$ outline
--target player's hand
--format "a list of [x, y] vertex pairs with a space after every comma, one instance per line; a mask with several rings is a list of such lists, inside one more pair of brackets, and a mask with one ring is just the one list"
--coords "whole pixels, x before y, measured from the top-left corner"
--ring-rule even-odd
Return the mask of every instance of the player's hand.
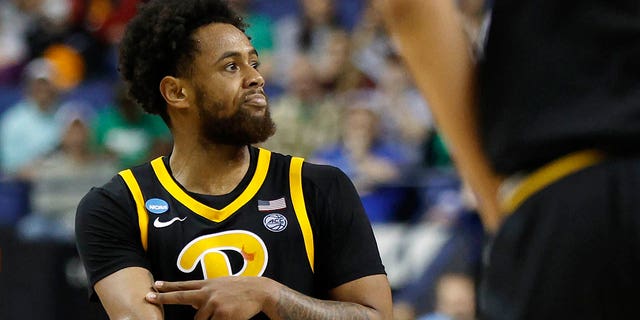
[[145, 297], [147, 301], [158, 305], [171, 304], [190, 305], [198, 310], [194, 319], [198, 320], [211, 319], [223, 319], [244, 320], [249, 319], [261, 311], [275, 286], [275, 282], [271, 279], [259, 277], [238, 277], [232, 276], [212, 279], [177, 282], [156, 281], [153, 288], [159, 292], [149, 292]]

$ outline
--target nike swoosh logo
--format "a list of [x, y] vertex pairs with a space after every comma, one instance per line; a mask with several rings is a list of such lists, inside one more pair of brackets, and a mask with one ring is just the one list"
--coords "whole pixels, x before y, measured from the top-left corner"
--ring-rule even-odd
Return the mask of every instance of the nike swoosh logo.
[[175, 217], [172, 219], [168, 221], [164, 222], [161, 221], [160, 222], [159, 217], [154, 220], [153, 226], [157, 228], [162, 228], [167, 227], [174, 223], [176, 221], [183, 221], [188, 217], [181, 218]]

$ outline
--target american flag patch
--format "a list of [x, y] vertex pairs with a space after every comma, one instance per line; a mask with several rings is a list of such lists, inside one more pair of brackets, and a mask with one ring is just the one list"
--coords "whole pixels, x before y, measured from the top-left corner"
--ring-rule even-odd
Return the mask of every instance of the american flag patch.
[[285, 209], [286, 207], [286, 203], [284, 197], [283, 197], [276, 200], [264, 201], [266, 200], [258, 200], [258, 210], [261, 211], [272, 211], [276, 210]]

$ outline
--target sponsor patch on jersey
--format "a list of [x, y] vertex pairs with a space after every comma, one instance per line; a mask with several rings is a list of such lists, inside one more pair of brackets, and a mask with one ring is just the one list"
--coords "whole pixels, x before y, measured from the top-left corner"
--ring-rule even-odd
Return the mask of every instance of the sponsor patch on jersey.
[[281, 214], [277, 213], [273, 213], [266, 215], [263, 219], [263, 223], [265, 227], [269, 230], [273, 232], [280, 232], [286, 229], [288, 222], [285, 216]]
[[169, 206], [167, 202], [164, 200], [157, 198], [153, 198], [151, 199], [150, 199], [145, 202], [145, 206], [148, 211], [155, 214], [161, 214], [166, 212], [169, 210]]

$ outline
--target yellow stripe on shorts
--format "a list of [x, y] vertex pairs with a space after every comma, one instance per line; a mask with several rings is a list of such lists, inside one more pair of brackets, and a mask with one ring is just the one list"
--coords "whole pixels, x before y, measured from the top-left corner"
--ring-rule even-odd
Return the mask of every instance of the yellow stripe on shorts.
[[603, 161], [605, 156], [602, 152], [595, 150], [583, 150], [566, 155], [542, 167], [528, 175], [515, 185], [501, 200], [501, 207], [503, 214], [508, 215], [512, 213], [531, 196], [557, 181], [574, 173]]

